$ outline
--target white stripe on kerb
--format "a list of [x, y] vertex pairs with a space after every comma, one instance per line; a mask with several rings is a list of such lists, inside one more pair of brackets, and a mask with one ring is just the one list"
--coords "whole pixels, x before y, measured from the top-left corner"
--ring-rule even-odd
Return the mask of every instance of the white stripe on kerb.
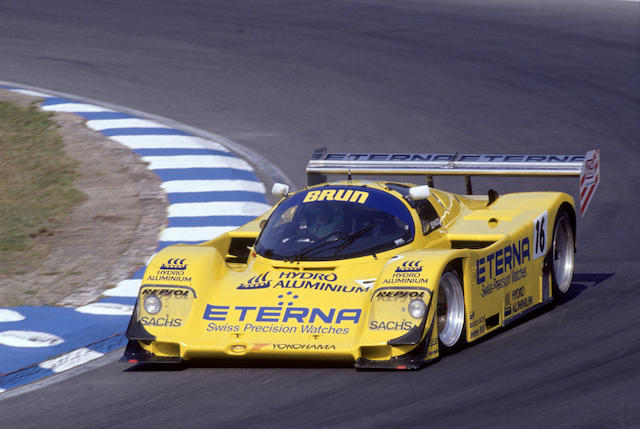
[[80, 348], [50, 360], [45, 361], [39, 364], [39, 367], [53, 371], [55, 373], [60, 373], [98, 358], [105, 354], [85, 348]]
[[76, 308], [75, 311], [82, 313], [88, 314], [105, 315], [131, 315], [133, 311], [133, 306], [124, 304], [112, 303], [106, 303], [98, 302]]
[[185, 241], [208, 241], [226, 232], [236, 229], [238, 226], [230, 226], [226, 227], [177, 227], [167, 228], [163, 230], [160, 237], [160, 241], [171, 241], [176, 242]]
[[130, 279], [119, 282], [116, 288], [108, 289], [102, 293], [106, 296], [123, 297], [137, 297], [142, 281], [141, 279]]
[[25, 316], [18, 312], [13, 310], [5, 309], [0, 309], [0, 322], [11, 322], [20, 321], [25, 319]]
[[0, 344], [16, 347], [26, 347], [30, 348], [41, 347], [50, 347], [58, 345], [64, 342], [63, 339], [53, 334], [49, 333], [35, 331], [13, 330], [0, 332]]
[[168, 207], [168, 217], [188, 217], [211, 216], [218, 216], [222, 215], [233, 216], [235, 215], [240, 216], [259, 216], [268, 210], [270, 206], [264, 203], [250, 202], [207, 202], [205, 203], [181, 203], [173, 204]]
[[160, 185], [167, 193], [183, 193], [200, 192], [223, 191], [244, 191], [264, 193], [266, 188], [262, 182], [241, 180], [176, 180], [164, 182]]
[[46, 105], [42, 106], [41, 105], [41, 109], [46, 111], [67, 112], [113, 112], [113, 110], [106, 108], [100, 106], [82, 103], [63, 103], [59, 104]]
[[193, 136], [173, 135], [132, 135], [130, 136], [111, 136], [110, 138], [132, 149], [157, 149], [180, 148], [212, 149], [227, 152], [229, 151], [218, 143], [198, 137]]
[[120, 128], [172, 128], [153, 121], [137, 118], [125, 118], [123, 119], [110, 119], [90, 120], [86, 122], [86, 126], [94, 130], [101, 131], [109, 129]]
[[150, 164], [149, 168], [153, 170], [162, 169], [178, 169], [201, 168], [230, 168], [251, 171], [251, 167], [243, 159], [228, 156], [210, 155], [179, 155], [175, 156], [147, 156], [141, 158]]

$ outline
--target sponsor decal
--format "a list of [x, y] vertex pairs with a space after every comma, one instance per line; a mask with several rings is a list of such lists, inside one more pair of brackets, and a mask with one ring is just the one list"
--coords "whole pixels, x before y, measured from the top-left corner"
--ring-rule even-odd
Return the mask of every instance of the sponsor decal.
[[406, 331], [410, 330], [414, 326], [413, 322], [404, 319], [401, 321], [370, 321], [369, 326], [369, 330], [402, 330]]
[[330, 344], [273, 344], [273, 350], [335, 350], [337, 346]]
[[482, 317], [475, 321], [470, 324], [470, 329], [472, 329], [470, 336], [472, 340], [473, 339], [485, 333], [486, 329], [485, 318], [483, 315]]
[[267, 278], [269, 271], [267, 273], [252, 277], [245, 283], [239, 285], [235, 289], [242, 290], [247, 290], [271, 288], [296, 289], [310, 289], [322, 291], [349, 293], [364, 293], [370, 289], [373, 283], [361, 285], [350, 285], [335, 283], [338, 279], [337, 275], [333, 273], [303, 272], [280, 272], [277, 278], [273, 280], [276, 283], [272, 283], [272, 280]]
[[301, 272], [280, 272], [278, 280], [272, 287], [277, 288], [311, 289], [316, 290], [347, 293], [364, 293], [370, 289], [372, 285], [363, 286], [349, 285], [334, 283], [338, 280], [338, 276], [333, 273]]
[[480, 325], [484, 326], [485, 321], [485, 317], [483, 315], [476, 320], [471, 321], [471, 322], [469, 325], [471, 329], [472, 329]]
[[510, 294], [505, 294], [505, 308], [504, 313], [505, 317], [509, 316], [514, 313], [516, 313], [529, 307], [533, 304], [533, 300], [532, 296], [525, 296], [525, 290], [524, 286], [518, 288], [513, 290]]
[[514, 282], [525, 278], [527, 274], [525, 263], [531, 260], [530, 246], [529, 237], [524, 238], [500, 249], [484, 257], [476, 259], [476, 283], [482, 287], [481, 296], [483, 297], [487, 296], [498, 290], [505, 288]]
[[599, 167], [600, 162], [599, 149], [589, 151], [586, 155], [580, 177], [580, 215], [583, 217], [598, 186], [600, 180]]
[[332, 308], [325, 310], [318, 308], [299, 307], [243, 306], [224, 306], [207, 304], [203, 316], [203, 320], [225, 321], [230, 314], [241, 322], [275, 322], [288, 323], [292, 322], [303, 323], [310, 323], [339, 324], [351, 322], [356, 325], [359, 322], [362, 310], [360, 309], [340, 309]]
[[160, 297], [168, 297], [185, 298], [189, 296], [189, 293], [194, 293], [195, 298], [195, 293], [189, 289], [178, 289], [170, 288], [156, 289], [146, 288], [142, 290], [141, 295], [145, 296], [148, 295], [156, 295]]
[[379, 301], [387, 301], [404, 300], [408, 298], [415, 299], [424, 299], [425, 291], [404, 291], [384, 290], [380, 290], [375, 293], [374, 297]]
[[422, 267], [419, 260], [414, 260], [416, 261], [406, 261], [396, 268], [395, 272], [398, 273], [416, 272], [420, 272], [422, 271]]
[[[294, 300], [300, 297], [289, 292], [278, 296], [278, 306], [231, 306], [207, 304], [202, 319], [210, 321], [205, 329], [209, 332], [256, 333], [299, 333], [347, 335], [350, 331], [350, 325], [359, 323], [362, 313], [362, 309], [350, 308], [341, 309], [333, 308], [326, 309], [294, 306]], [[236, 320], [240, 323], [228, 323], [228, 319]]]
[[417, 260], [413, 261], [406, 261], [396, 268], [394, 273], [390, 278], [386, 278], [381, 282], [384, 284], [428, 284], [428, 279], [421, 276], [422, 268], [421, 261]]
[[160, 270], [186, 270], [187, 266], [187, 264], [185, 264], [186, 258], [181, 259], [179, 258], [171, 258], [165, 263], [161, 265]]
[[163, 317], [142, 317], [140, 320], [143, 326], [169, 327], [181, 327], [183, 322], [182, 319], [176, 318], [171, 318], [168, 314]]
[[254, 343], [252, 349], [251, 347], [250, 351], [258, 351], [267, 346], [271, 345], [271, 343]]
[[493, 163], [512, 162], [520, 162], [524, 163], [533, 162], [561, 163], [570, 162], [582, 162], [586, 159], [584, 155], [525, 155], [503, 154], [458, 154], [418, 153], [395, 153], [391, 154], [377, 153], [328, 153], [324, 154], [316, 154], [311, 158], [315, 160], [347, 161], [398, 161], [411, 162], [434, 161], [471, 162]]
[[190, 283], [192, 279], [188, 276], [185, 275], [185, 270], [187, 269], [186, 258], [170, 258], [167, 262], [162, 264], [156, 274], [148, 277], [148, 280], [153, 281], [160, 281], [183, 282]]
[[269, 288], [271, 285], [271, 280], [267, 280], [267, 275], [268, 277], [269, 272], [256, 276], [252, 277], [248, 280], [246, 284], [241, 284], [235, 288], [241, 290], [254, 289], [258, 289]]
[[319, 190], [309, 191], [305, 196], [303, 203], [318, 201], [333, 201], [352, 202], [362, 204], [364, 204], [369, 196], [368, 192], [349, 189], [326, 189], [324, 190]]

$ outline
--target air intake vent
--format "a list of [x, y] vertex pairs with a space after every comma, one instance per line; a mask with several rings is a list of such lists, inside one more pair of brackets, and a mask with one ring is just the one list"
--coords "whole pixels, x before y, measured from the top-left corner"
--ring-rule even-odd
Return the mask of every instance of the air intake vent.
[[488, 241], [466, 240], [455, 240], [451, 241], [451, 245], [452, 249], [481, 249], [489, 246], [495, 243], [495, 241]]
[[255, 238], [233, 237], [231, 241], [228, 252], [226, 256], [226, 262], [233, 263], [239, 263], [244, 264], [247, 262], [250, 250], [249, 250], [255, 241]]

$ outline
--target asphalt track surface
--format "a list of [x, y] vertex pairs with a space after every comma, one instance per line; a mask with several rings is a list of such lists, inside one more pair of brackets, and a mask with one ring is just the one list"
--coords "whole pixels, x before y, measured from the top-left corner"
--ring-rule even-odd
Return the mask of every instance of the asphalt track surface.
[[[328, 146], [331, 151], [369, 152], [582, 153], [598, 146], [602, 152], [602, 182], [586, 217], [578, 224], [579, 248], [571, 299], [417, 372], [359, 372], [345, 366], [271, 363], [257, 366], [234, 363], [187, 366], [171, 370], [130, 369], [130, 365], [113, 362], [0, 401], [0, 424], [4, 427], [137, 427], [314, 426], [411, 427], [640, 427], [640, 392], [639, 230], [638, 167], [640, 160], [640, 10], [638, 2], [614, 1], [350, 1], [87, 1], [0, 0], [0, 79], [79, 95], [167, 117], [224, 136], [253, 150], [280, 167], [297, 187], [304, 185], [304, 166], [313, 147]], [[573, 180], [475, 181], [476, 191], [485, 192], [490, 183], [502, 192], [545, 188], [577, 193]], [[462, 192], [463, 185], [454, 180], [439, 183], [447, 189]]]

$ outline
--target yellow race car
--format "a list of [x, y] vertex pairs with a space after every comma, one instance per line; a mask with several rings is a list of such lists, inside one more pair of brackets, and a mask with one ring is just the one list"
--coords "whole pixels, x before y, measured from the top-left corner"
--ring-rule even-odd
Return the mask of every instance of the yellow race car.
[[[415, 369], [439, 357], [443, 350], [451, 350], [480, 338], [554, 299], [562, 299], [570, 288], [574, 266], [576, 212], [585, 212], [599, 181], [599, 151], [581, 155], [354, 154], [316, 152], [307, 167], [310, 186], [291, 194], [286, 185], [274, 185], [274, 192], [282, 198], [271, 210], [246, 225], [199, 245], [173, 245], [162, 250], [149, 262], [127, 332], [129, 342], [122, 359], [132, 363], [177, 362], [198, 358], [219, 359], [275, 358], [347, 360], [358, 368]], [[471, 194], [471, 175], [524, 175], [581, 176], [581, 206], [576, 210], [572, 196], [559, 192], [531, 192], [500, 195], [493, 190], [482, 196]], [[467, 196], [433, 189], [433, 175], [459, 175], [467, 177]], [[395, 181], [355, 181], [351, 175], [381, 175], [426, 175], [428, 184], [419, 186]], [[348, 174], [347, 180], [326, 184], [326, 174]]]

